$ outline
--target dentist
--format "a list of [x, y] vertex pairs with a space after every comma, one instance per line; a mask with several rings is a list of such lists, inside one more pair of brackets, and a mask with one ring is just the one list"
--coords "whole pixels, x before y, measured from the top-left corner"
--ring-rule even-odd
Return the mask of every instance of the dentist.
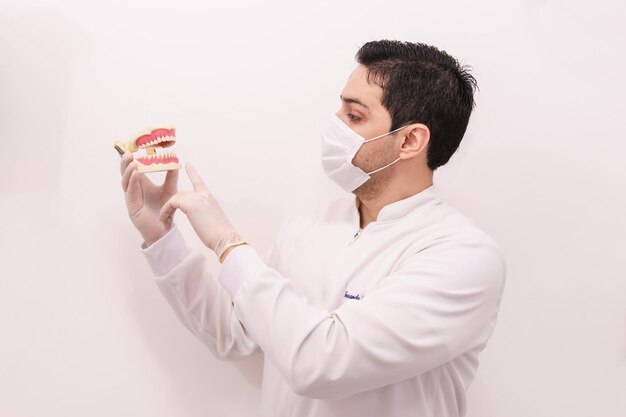
[[[341, 105], [325, 124], [321, 137], [321, 165], [326, 175], [347, 193], [340, 198], [319, 204], [283, 222], [268, 257], [263, 257], [237, 232], [191, 163], [184, 164], [194, 191], [177, 191], [178, 171], [168, 171], [164, 184], [158, 187], [136, 170], [131, 154], [124, 154], [121, 164], [122, 186], [131, 220], [145, 241], [140, 246], [153, 272], [156, 284], [183, 324], [220, 360], [236, 360], [260, 350], [265, 354], [261, 407], [262, 416], [324, 417], [411, 416], [461, 417], [466, 413], [466, 392], [475, 377], [480, 355], [494, 331], [505, 283], [506, 265], [504, 253], [497, 242], [471, 220], [439, 198], [433, 183], [433, 171], [448, 162], [464, 135], [474, 104], [475, 79], [456, 59], [434, 47], [420, 43], [379, 40], [365, 43], [356, 54], [358, 65], [350, 75], [339, 97]], [[217, 276], [212, 275], [203, 252], [188, 248], [172, 217], [177, 210], [182, 211], [203, 243], [216, 254], [222, 265]]]

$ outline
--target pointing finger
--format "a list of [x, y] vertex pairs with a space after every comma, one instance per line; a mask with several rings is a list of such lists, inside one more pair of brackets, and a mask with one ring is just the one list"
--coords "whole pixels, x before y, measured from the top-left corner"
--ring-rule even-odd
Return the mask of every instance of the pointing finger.
[[123, 173], [122, 179], [121, 181], [122, 187], [124, 192], [126, 192], [129, 186], [129, 183], [132, 172], [134, 172], [136, 167], [136, 163], [132, 162], [131, 163], [127, 165]]
[[138, 178], [138, 174], [134, 168], [130, 172], [130, 178], [128, 186], [128, 195], [127, 199], [129, 211], [133, 215], [139, 211], [143, 207], [144, 201], [143, 191], [139, 183]]
[[194, 167], [192, 166], [190, 162], [185, 162], [185, 168], [190, 179], [196, 192], [209, 192], [206, 186]]
[[120, 164], [120, 173], [123, 174], [125, 170], [128, 165], [133, 159], [133, 154], [129, 152], [125, 152], [122, 156]]

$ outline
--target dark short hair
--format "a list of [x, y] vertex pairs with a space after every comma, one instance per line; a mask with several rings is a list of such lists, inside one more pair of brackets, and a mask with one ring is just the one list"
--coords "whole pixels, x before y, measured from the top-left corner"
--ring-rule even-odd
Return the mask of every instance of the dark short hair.
[[433, 171], [447, 162], [458, 148], [466, 130], [471, 113], [475, 105], [473, 95], [477, 85], [476, 79], [469, 72], [470, 66], [463, 66], [453, 57], [435, 47], [422, 43], [415, 43], [390, 40], [381, 40], [366, 42], [356, 53], [356, 61], [367, 68], [367, 81], [370, 82], [370, 76], [374, 76], [376, 84], [383, 88], [382, 104], [390, 114], [392, 121], [391, 130], [413, 123], [422, 123], [429, 127], [430, 139], [427, 150], [427, 165]]

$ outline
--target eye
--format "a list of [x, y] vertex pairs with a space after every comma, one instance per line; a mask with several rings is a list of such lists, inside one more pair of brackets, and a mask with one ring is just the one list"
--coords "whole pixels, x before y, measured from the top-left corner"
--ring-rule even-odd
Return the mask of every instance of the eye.
[[350, 119], [351, 120], [357, 122], [355, 121], [361, 120], [361, 118], [350, 113], [347, 114], [347, 115]]

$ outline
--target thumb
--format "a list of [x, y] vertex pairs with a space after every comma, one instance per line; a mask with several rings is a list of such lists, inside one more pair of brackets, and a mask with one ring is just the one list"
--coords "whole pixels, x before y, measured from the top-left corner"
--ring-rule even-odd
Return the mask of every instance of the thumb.
[[166, 189], [174, 189], [174, 191], [177, 187], [179, 171], [178, 169], [172, 169], [174, 170], [169, 170], [167, 171], [165, 180], [163, 186]]
[[160, 211], [159, 220], [167, 225], [171, 221], [176, 210], [181, 207], [181, 197], [179, 192], [171, 197], [163, 206]]

